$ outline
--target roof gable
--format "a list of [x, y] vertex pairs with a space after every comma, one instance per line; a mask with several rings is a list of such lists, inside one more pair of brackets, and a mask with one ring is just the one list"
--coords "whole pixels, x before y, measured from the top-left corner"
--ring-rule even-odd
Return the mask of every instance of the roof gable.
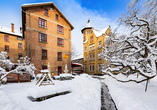
[[21, 6], [22, 8], [23, 9], [31, 7], [41, 6], [52, 5], [52, 7], [56, 9], [56, 10], [65, 21], [70, 25], [72, 31], [74, 28], [73, 26], [63, 14], [57, 7], [53, 2], [46, 2], [44, 3], [34, 3], [28, 4], [24, 4]]

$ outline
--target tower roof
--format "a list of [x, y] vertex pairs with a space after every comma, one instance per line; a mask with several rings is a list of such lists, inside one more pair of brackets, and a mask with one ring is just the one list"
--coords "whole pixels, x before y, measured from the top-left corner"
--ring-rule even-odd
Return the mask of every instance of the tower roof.
[[91, 26], [90, 19], [88, 19], [87, 25], [81, 30], [82, 34], [85, 29], [90, 29], [94, 27]]

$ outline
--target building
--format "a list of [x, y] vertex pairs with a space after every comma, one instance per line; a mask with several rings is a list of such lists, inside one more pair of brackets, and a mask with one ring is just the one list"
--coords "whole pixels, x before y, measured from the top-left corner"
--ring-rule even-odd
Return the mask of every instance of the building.
[[[1, 27], [0, 25], [0, 52], [2, 51], [6, 51], [8, 56], [8, 59], [11, 59], [12, 62], [17, 63], [17, 60], [21, 59], [19, 58], [25, 56], [25, 39], [23, 39], [22, 34], [22, 28], [19, 29], [19, 31], [15, 30], [14, 29], [14, 25], [12, 22], [11, 26], [11, 30], [10, 28]], [[25, 73], [22, 75], [11, 73], [8, 75], [7, 76], [7, 82], [20, 82], [31, 81], [31, 76]], [[6, 71], [9, 71], [9, 68], [6, 68]]]
[[19, 29], [19, 31], [15, 30], [14, 29], [14, 25], [12, 22], [11, 27], [11, 29], [9, 28], [2, 27], [0, 26], [0, 51], [6, 51], [9, 59], [11, 58], [15, 59], [13, 61], [15, 64], [19, 58], [24, 56], [25, 54], [25, 42], [23, 38], [22, 37], [22, 28]]
[[[21, 6], [22, 12], [22, 24], [23, 32], [22, 30], [23, 37], [25, 40], [25, 55], [31, 58], [31, 63], [33, 63], [37, 69], [37, 71], [35, 71], [35, 74], [38, 74], [40, 69], [46, 69], [49, 62], [51, 70], [51, 72], [55, 74], [53, 75], [58, 75], [63, 72], [65, 68], [65, 64], [67, 64], [68, 69], [71, 73], [71, 31], [72, 31], [74, 27], [72, 25], [62, 13], [56, 6], [53, 2], [49, 2], [49, 3], [26, 4], [25, 4]], [[67, 57], [64, 59], [63, 55]]]
[[83, 54], [76, 56], [73, 58], [72, 59], [72, 64], [71, 65], [72, 69], [72, 73], [75, 73], [79, 74], [83, 73], [83, 67], [84, 69], [83, 62], [84, 64], [83, 58]]
[[111, 30], [110, 26], [107, 27], [101, 30], [96, 29], [91, 26], [90, 20], [88, 20], [86, 27], [84, 27], [81, 31], [83, 34], [83, 46], [84, 50], [83, 48], [84, 58], [84, 72], [87, 73], [92, 74], [90, 75], [97, 74], [102, 74], [101, 70], [102, 68], [102, 64], [104, 63], [104, 59], [102, 57], [102, 51], [104, 44], [105, 41], [107, 37], [111, 35]]

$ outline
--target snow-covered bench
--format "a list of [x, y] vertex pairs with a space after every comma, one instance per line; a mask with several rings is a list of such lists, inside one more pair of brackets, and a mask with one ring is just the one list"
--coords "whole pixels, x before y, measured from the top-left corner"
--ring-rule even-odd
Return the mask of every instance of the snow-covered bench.
[[45, 86], [39, 86], [41, 87], [37, 86], [33, 88], [31, 88], [28, 90], [28, 94], [32, 97], [35, 99], [33, 100], [37, 100], [41, 98], [42, 98], [46, 99], [47, 97], [62, 93], [69, 92], [71, 92], [71, 87], [66, 85], [62, 86], [64, 85], [49, 85]]

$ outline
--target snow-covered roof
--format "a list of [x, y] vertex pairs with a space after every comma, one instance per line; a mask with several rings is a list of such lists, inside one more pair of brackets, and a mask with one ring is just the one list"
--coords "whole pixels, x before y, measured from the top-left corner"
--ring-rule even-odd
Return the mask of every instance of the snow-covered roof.
[[71, 63], [74, 64], [78, 65], [83, 66], [81, 63]]
[[105, 34], [105, 33], [109, 27], [109, 26], [105, 28], [101, 30], [100, 30], [93, 28], [93, 31], [96, 37], [98, 37], [104, 34]]
[[86, 26], [81, 30], [82, 34], [85, 29], [89, 29], [93, 28], [91, 25], [90, 20], [91, 19], [89, 19]]
[[71, 59], [73, 60], [82, 59], [83, 58], [83, 54], [77, 56], [73, 58]]
[[22, 6], [35, 5], [42, 4], [40, 5], [45, 4], [50, 4], [54, 2], [43, 2], [41, 3], [33, 3], [23, 4]]
[[0, 32], [1, 32], [13, 35], [22, 37], [22, 33], [19, 32], [21, 31], [14, 30], [14, 33], [12, 32], [10, 28], [8, 28], [0, 26]]

